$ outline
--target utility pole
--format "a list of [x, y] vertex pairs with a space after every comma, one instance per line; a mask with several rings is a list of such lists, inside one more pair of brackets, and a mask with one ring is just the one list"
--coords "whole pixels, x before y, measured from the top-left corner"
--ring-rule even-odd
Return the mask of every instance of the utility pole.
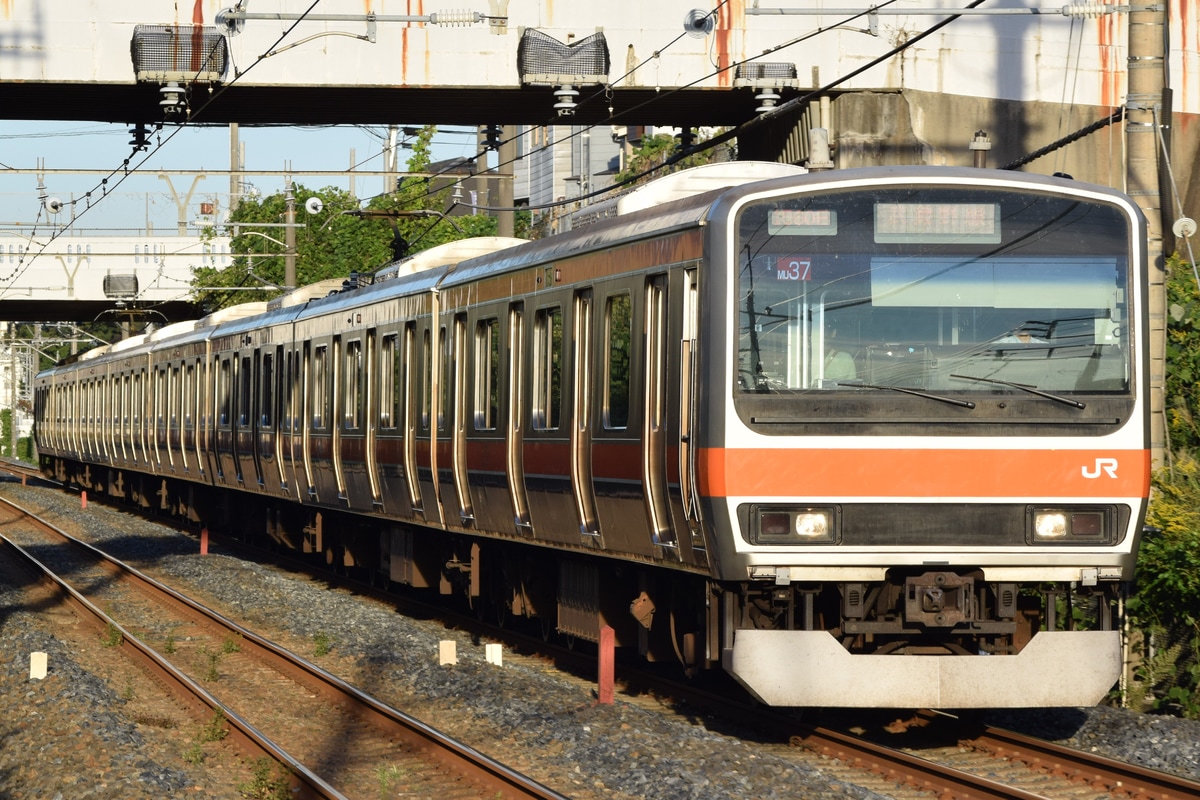
[[291, 178], [289, 176], [286, 183], [286, 192], [285, 196], [286, 206], [285, 251], [285, 275], [284, 286], [285, 290], [290, 291], [296, 288], [296, 255], [295, 232], [295, 199], [293, 191]]
[[499, 186], [499, 205], [502, 210], [498, 212], [498, 235], [504, 237], [513, 237], [515, 229], [514, 214], [514, 205], [513, 166], [517, 157], [517, 126], [505, 125], [500, 127], [501, 143], [497, 153], [498, 157], [497, 175]]
[[239, 173], [242, 166], [240, 154], [239, 133], [239, 126], [235, 123], [230, 123], [230, 188], [229, 213], [232, 214], [237, 209], [241, 193], [241, 183], [242, 177]]
[[8, 457], [15, 459], [17, 455], [17, 444], [18, 440], [17, 423], [18, 388], [18, 367], [16, 337], [17, 329], [16, 323], [10, 323], [9, 333], [10, 371], [10, 431]]
[[1165, 4], [1144, 1], [1131, 6], [1129, 20], [1126, 113], [1127, 184], [1126, 191], [1140, 207], [1148, 221], [1147, 262], [1149, 291], [1149, 311], [1151, 414], [1151, 458], [1153, 467], [1164, 467], [1167, 435], [1165, 412], [1166, 298], [1165, 269], [1158, 162], [1159, 121], [1163, 116], [1162, 103], [1166, 65], [1164, 47]]

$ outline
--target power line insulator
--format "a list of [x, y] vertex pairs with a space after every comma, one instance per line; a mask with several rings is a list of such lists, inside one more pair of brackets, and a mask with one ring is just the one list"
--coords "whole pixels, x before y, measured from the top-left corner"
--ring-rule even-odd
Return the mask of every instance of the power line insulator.
[[131, 139], [128, 143], [132, 148], [139, 151], [147, 149], [149, 145], [148, 137], [149, 133], [147, 127], [144, 123], [136, 123], [134, 127], [130, 129]]

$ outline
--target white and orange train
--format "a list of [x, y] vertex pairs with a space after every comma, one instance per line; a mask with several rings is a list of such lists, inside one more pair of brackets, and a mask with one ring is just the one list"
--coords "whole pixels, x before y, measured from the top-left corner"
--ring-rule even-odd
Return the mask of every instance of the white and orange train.
[[36, 377], [37, 445], [44, 472], [83, 487], [262, 537], [372, 578], [464, 595], [483, 612], [541, 618], [544, 628], [595, 641], [603, 624], [615, 628], [617, 642], [657, 661], [678, 659], [690, 672], [723, 667], [764, 703], [789, 706], [994, 707], [1093, 704], [1109, 692], [1122, 667], [1121, 606], [1133, 570], [1149, 485], [1145, 225], [1137, 208], [1119, 192], [1060, 179], [977, 169], [883, 168], [816, 173], [775, 165], [732, 163], [679, 173], [589, 212], [591, 224], [536, 242], [492, 238], [453, 243], [387, 266], [368, 281], [302, 289], [269, 303], [240, 306], [97, 349]]

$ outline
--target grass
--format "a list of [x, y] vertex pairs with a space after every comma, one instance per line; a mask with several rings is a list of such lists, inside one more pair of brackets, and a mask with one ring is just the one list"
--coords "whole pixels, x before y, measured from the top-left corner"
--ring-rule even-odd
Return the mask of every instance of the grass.
[[376, 768], [376, 776], [379, 783], [380, 795], [385, 800], [392, 795], [393, 788], [405, 779], [407, 771], [396, 765], [387, 765]]
[[292, 797], [290, 774], [284, 768], [267, 758], [261, 758], [256, 760], [252, 768], [253, 777], [250, 782], [238, 785], [237, 788], [242, 797], [248, 800], [288, 800]]
[[113, 622], [109, 621], [106, 625], [105, 631], [101, 638], [101, 642], [104, 647], [115, 647], [123, 644], [123, 637], [121, 631]]

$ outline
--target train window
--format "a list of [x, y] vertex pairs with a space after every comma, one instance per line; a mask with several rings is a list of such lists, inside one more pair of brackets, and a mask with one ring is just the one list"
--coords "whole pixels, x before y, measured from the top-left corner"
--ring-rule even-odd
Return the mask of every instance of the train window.
[[362, 345], [361, 340], [355, 340], [346, 343], [345, 352], [345, 362], [343, 396], [343, 425], [345, 429], [357, 429], [361, 427], [363, 398], [364, 394], [362, 390], [363, 372]]
[[498, 318], [477, 321], [475, 340], [475, 404], [474, 413], [476, 430], [494, 430], [497, 426], [499, 398], [498, 385], [500, 362], [500, 333]]
[[225, 426], [230, 424], [231, 404], [230, 392], [231, 388], [231, 362], [227, 359], [220, 361], [218, 376], [217, 396], [219, 425]]
[[262, 356], [262, 367], [259, 414], [260, 424], [263, 428], [269, 428], [273, 423], [274, 401], [275, 403], [274, 389], [275, 375], [273, 354], [267, 353]]
[[393, 334], [383, 338], [380, 344], [380, 383], [379, 424], [382, 429], [393, 430], [398, 427], [401, 416], [402, 376], [399, 355], [398, 336]]
[[140, 440], [142, 417], [142, 412], [144, 408], [144, 383], [143, 372], [138, 372], [134, 378], [132, 403], [133, 411], [133, 428]]
[[398, 357], [398, 368], [402, 370], [401, 375], [397, 382], [398, 386], [398, 400], [403, 410], [403, 419], [399, 421], [407, 431], [415, 428], [416, 377], [415, 373], [416, 365], [416, 332], [415, 323], [410, 322], [405, 327], [403, 335], [402, 351]]
[[251, 418], [252, 376], [251, 359], [247, 356], [241, 359], [238, 380], [238, 396], [237, 400], [238, 410], [238, 426], [243, 427], [249, 427]]
[[183, 421], [184, 425], [189, 427], [193, 425], [194, 421], [193, 414], [193, 406], [196, 389], [195, 378], [195, 365], [187, 365], [184, 372], [182, 396], [183, 400]]
[[439, 329], [440, 335], [440, 353], [441, 361], [439, 375], [439, 393], [438, 397], [439, 403], [437, 411], [437, 426], [439, 431], [446, 430], [448, 409], [450, 409], [450, 390], [452, 381], [451, 362], [451, 344], [445, 325]]
[[121, 382], [119, 377], [112, 377], [110, 385], [111, 392], [110, 407], [110, 414], [111, 418], [112, 432], [120, 431], [121, 421]]
[[156, 425], [160, 427], [165, 426], [165, 416], [164, 407], [166, 402], [167, 388], [167, 369], [156, 370], [155, 376], [154, 399], [154, 413]]
[[532, 428], [539, 430], [556, 430], [560, 422], [562, 370], [562, 308], [554, 308], [540, 309], [536, 312], [534, 328], [534, 376], [532, 420]]
[[327, 346], [320, 346], [314, 350], [312, 358], [312, 425], [314, 430], [322, 430], [326, 429], [328, 388], [327, 367]]
[[431, 343], [429, 330], [425, 330], [423, 334], [422, 347], [422, 358], [421, 363], [422, 369], [421, 414], [421, 426], [424, 431], [429, 429], [431, 420], [432, 382]]
[[174, 366], [171, 370], [169, 382], [169, 387], [170, 423], [172, 427], [178, 426], [179, 420], [179, 387], [181, 374], [178, 366]]
[[301, 431], [301, 421], [302, 413], [298, 407], [303, 396], [302, 384], [303, 376], [301, 366], [301, 352], [293, 351], [288, 354], [287, 362], [288, 378], [286, 385], [285, 409], [286, 419], [284, 429], [293, 432]]
[[627, 293], [609, 297], [606, 306], [605, 327], [608, 346], [605, 364], [605, 391], [603, 415], [605, 428], [622, 429], [627, 427], [629, 419], [630, 391], [630, 365], [632, 334], [631, 298]]

